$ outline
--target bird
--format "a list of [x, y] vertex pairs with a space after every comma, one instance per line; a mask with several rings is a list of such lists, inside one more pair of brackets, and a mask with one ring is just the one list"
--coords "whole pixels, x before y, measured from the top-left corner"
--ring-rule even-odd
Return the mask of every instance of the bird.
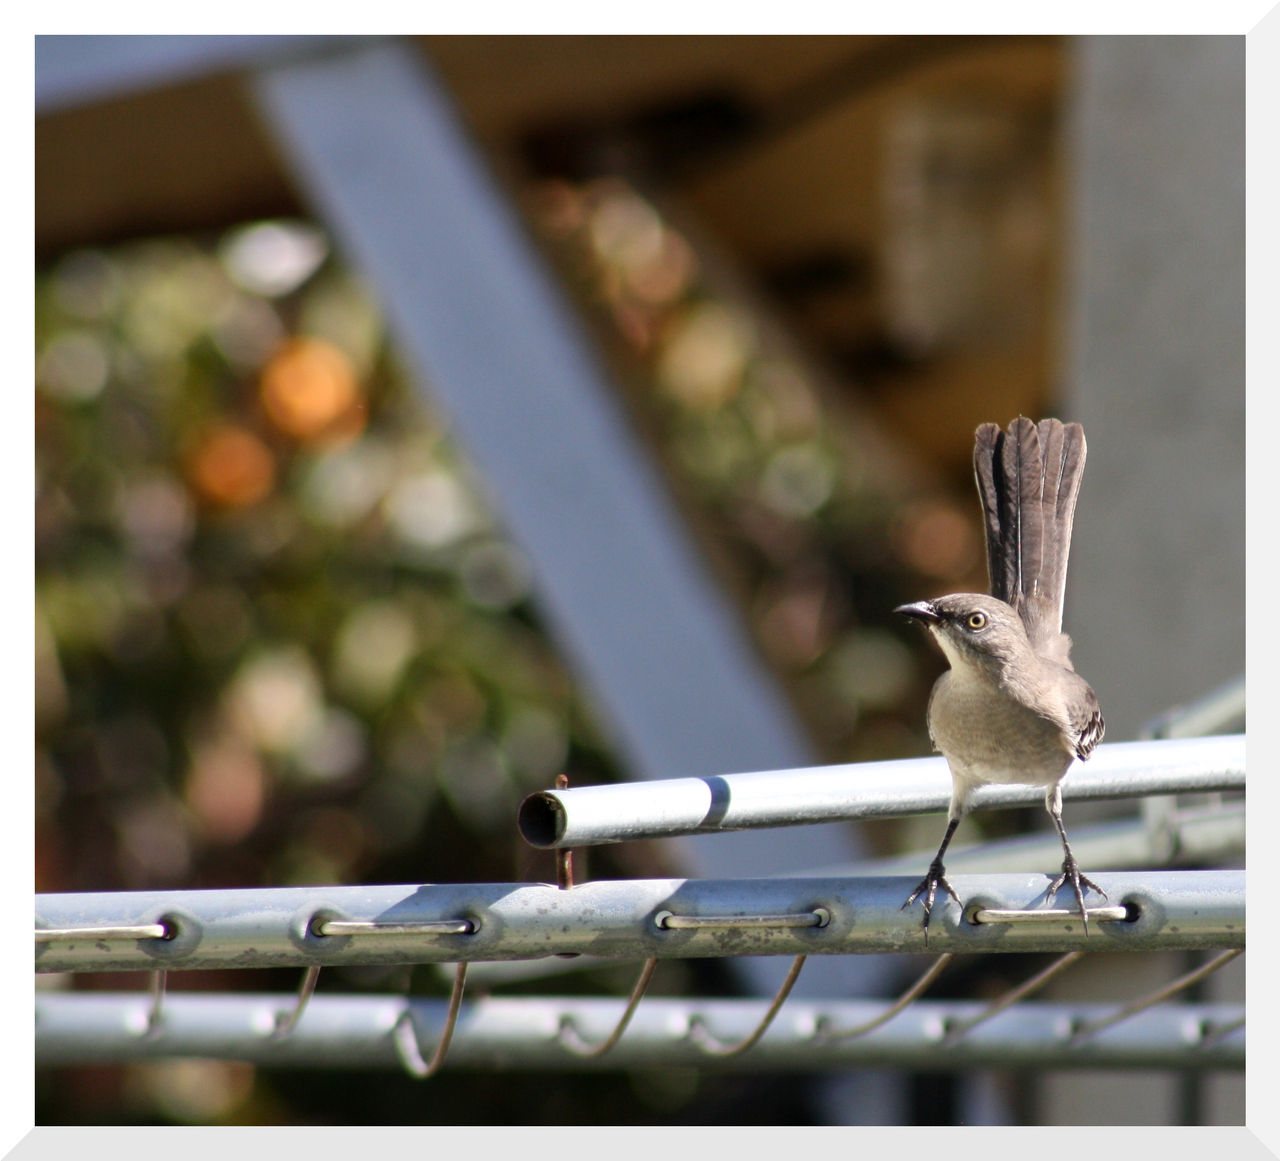
[[930, 917], [939, 888], [961, 902], [945, 875], [944, 855], [977, 787], [993, 783], [1043, 786], [1045, 804], [1065, 851], [1061, 872], [1048, 887], [1045, 904], [1051, 905], [1061, 887], [1070, 883], [1087, 936], [1086, 890], [1107, 894], [1080, 871], [1063, 823], [1061, 785], [1074, 760], [1087, 760], [1104, 735], [1105, 724], [1094, 689], [1071, 666], [1071, 639], [1062, 631], [1063, 597], [1075, 509], [1086, 456], [1083, 427], [1050, 418], [1036, 423], [1021, 415], [1004, 430], [994, 423], [982, 423], [975, 432], [974, 470], [983, 516], [990, 594], [956, 593], [902, 605], [893, 611], [926, 626], [950, 666], [934, 683], [926, 712], [931, 743], [946, 759], [953, 780], [946, 831], [927, 873], [902, 906], [904, 910], [922, 899], [926, 946]]

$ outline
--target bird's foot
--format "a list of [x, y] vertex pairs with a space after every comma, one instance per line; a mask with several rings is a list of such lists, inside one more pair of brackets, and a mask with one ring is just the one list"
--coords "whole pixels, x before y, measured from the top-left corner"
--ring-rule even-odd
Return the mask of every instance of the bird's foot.
[[944, 867], [940, 860], [935, 860], [930, 866], [928, 872], [904, 903], [900, 909], [906, 909], [923, 896], [924, 915], [922, 925], [925, 945], [928, 946], [928, 931], [931, 912], [939, 886], [946, 891], [957, 904], [961, 904], [960, 898], [944, 875]]
[[1084, 899], [1085, 889], [1092, 889], [1106, 901], [1107, 895], [1096, 883], [1081, 873], [1074, 857], [1069, 853], [1062, 864], [1062, 873], [1051, 882], [1046, 895], [1046, 905], [1051, 906], [1059, 889], [1069, 882], [1074, 893], [1081, 917], [1085, 935], [1089, 934], [1087, 910]]

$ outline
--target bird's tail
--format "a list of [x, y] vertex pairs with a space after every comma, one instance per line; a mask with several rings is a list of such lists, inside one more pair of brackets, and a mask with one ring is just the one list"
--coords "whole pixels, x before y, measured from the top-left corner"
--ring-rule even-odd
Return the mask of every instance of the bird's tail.
[[984, 515], [988, 569], [992, 594], [1018, 610], [1034, 646], [1043, 651], [1059, 651], [1053, 647], [1061, 632], [1065, 582], [1075, 506], [1086, 456], [1086, 443], [1081, 425], [1047, 418], [1038, 424], [1019, 416], [1003, 432], [994, 422], [981, 425], [975, 433], [974, 461], [976, 481]]

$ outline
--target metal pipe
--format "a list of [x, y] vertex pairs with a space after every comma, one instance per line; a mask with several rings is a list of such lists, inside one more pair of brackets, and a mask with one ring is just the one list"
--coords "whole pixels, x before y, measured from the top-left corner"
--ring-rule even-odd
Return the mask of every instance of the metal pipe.
[[1184, 738], [1221, 732], [1242, 726], [1246, 713], [1246, 678], [1241, 675], [1190, 703], [1168, 710], [1147, 724], [1143, 732], [1147, 738]]
[[[1143, 819], [1135, 817], [1070, 827], [1071, 846], [1081, 866], [1123, 868], [1186, 866], [1223, 866], [1244, 857], [1246, 808], [1242, 800], [1205, 808], [1170, 810], [1165, 833], [1154, 841]], [[952, 847], [947, 852], [946, 865], [949, 872], [977, 874], [1011, 872], [1033, 868], [1049, 869], [1062, 861], [1061, 841], [1050, 827], [1040, 832]], [[919, 875], [935, 853], [936, 846], [887, 857], [830, 868], [809, 868], [803, 873], [811, 875]]]
[[[1071, 844], [1081, 866], [1124, 868], [1187, 866], [1225, 866], [1243, 858], [1245, 843], [1245, 809], [1243, 799], [1212, 806], [1177, 810], [1171, 814], [1171, 841], [1153, 842], [1141, 818], [1110, 820], [1071, 828]], [[1050, 868], [1061, 861], [1061, 842], [1051, 829], [1034, 833], [955, 846], [948, 849], [946, 862], [948, 871], [973, 874], [1015, 872], [1031, 867]], [[809, 867], [797, 873], [812, 877], [907, 875], [915, 874], [932, 859], [936, 849], [932, 847], [875, 859], [824, 867]]]
[[[1244, 1063], [1243, 1008], [1232, 1004], [1165, 1004], [1149, 1009], [1095, 1035], [1072, 1042], [1072, 1031], [1107, 1016], [1113, 1004], [1020, 1002], [955, 1037], [947, 1032], [984, 1012], [985, 1003], [919, 1000], [861, 1037], [839, 1038], [837, 1030], [869, 1023], [885, 1009], [884, 1001], [788, 1001], [751, 1051], [727, 1058], [707, 1051], [692, 1031], [701, 1026], [722, 1042], [747, 1038], [760, 1023], [766, 1001], [651, 998], [638, 1005], [624, 1034], [608, 1052], [595, 1058], [571, 1051], [562, 1040], [565, 1027], [589, 1042], [603, 1041], [617, 1025], [623, 1000], [543, 998], [483, 998], [462, 1005], [445, 1068], [536, 1068], [541, 1071], [692, 1065], [751, 1070], [821, 1071], [836, 1067], [893, 1066], [963, 1069], [978, 1067], [1240, 1069]], [[185, 1056], [245, 1060], [272, 1067], [400, 1068], [394, 1032], [408, 1014], [420, 1041], [433, 1044], [444, 1034], [448, 1005], [441, 1001], [388, 997], [319, 995], [287, 1036], [273, 1036], [279, 1016], [297, 1002], [293, 995], [232, 996], [189, 993], [168, 996], [160, 1026], [146, 1034], [146, 995], [86, 992], [36, 994], [36, 1064], [59, 1065]]]
[[[572, 847], [647, 838], [860, 819], [892, 817], [946, 811], [952, 786], [944, 758], [935, 757], [540, 791], [524, 799], [517, 816], [521, 835], [533, 846], [543, 848]], [[1100, 746], [1088, 762], [1075, 765], [1063, 784], [1063, 801], [1105, 800], [1150, 795], [1243, 789], [1245, 781], [1244, 735], [1205, 738], [1149, 740]], [[990, 785], [979, 788], [972, 797], [973, 810], [1042, 804], [1044, 788], [1018, 785]]]
[[[592, 881], [566, 890], [547, 884], [463, 884], [43, 895], [36, 898], [36, 928], [78, 929], [74, 940], [36, 943], [37, 972], [421, 963], [527, 959], [569, 954], [625, 959], [924, 952], [919, 909], [901, 909], [915, 877]], [[1245, 936], [1245, 872], [1241, 870], [1133, 872], [1092, 872], [1113, 906], [1124, 906], [1130, 919], [1099, 923], [1085, 937], [1078, 922], [978, 924], [970, 918], [976, 909], [1023, 909], [1043, 906], [1047, 874], [953, 876], [964, 909], [950, 900], [934, 908], [928, 949], [940, 952], [1164, 950], [1243, 947]], [[168, 939], [95, 939], [92, 929], [163, 923]], [[467, 920], [471, 934], [422, 934], [410, 928], [443, 920]], [[326, 921], [373, 924], [361, 934], [321, 935]]]

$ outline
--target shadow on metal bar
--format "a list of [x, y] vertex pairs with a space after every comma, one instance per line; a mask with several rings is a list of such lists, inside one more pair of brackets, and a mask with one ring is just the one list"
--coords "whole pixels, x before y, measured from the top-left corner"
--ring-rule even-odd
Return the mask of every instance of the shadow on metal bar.
[[418, 1079], [425, 1079], [434, 1075], [441, 1067], [447, 1054], [455, 1028], [465, 987], [467, 964], [461, 961], [457, 966], [444, 1026], [438, 1044], [429, 1062], [422, 1057], [410, 1010], [406, 1008], [393, 1028], [393, 1039], [399, 1060], [410, 1075]]

